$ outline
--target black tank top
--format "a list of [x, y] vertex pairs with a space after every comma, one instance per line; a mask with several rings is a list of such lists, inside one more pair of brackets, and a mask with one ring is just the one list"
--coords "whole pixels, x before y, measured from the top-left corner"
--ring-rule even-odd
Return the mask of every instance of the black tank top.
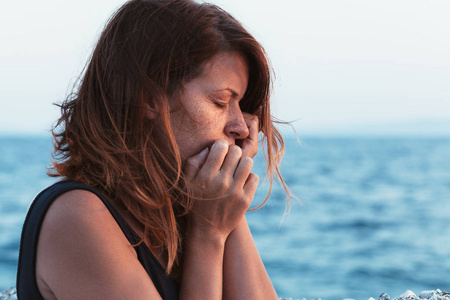
[[[64, 180], [54, 184], [39, 193], [29, 208], [23, 227], [20, 246], [19, 258], [16, 288], [17, 288], [18, 299], [23, 300], [33, 299], [34, 300], [43, 298], [38, 289], [35, 274], [37, 246], [40, 229], [46, 213], [48, 209], [54, 200], [63, 193], [71, 190], [80, 189], [90, 191], [100, 198], [114, 218], [127, 238], [130, 244], [134, 245], [139, 243], [141, 239], [137, 234], [105, 197], [97, 190], [84, 184], [68, 180]], [[179, 286], [173, 279], [167, 276], [164, 269], [144, 243], [140, 243], [138, 246], [134, 247], [140, 262], [148, 274], [159, 293], [163, 299], [178, 299], [178, 294]]]

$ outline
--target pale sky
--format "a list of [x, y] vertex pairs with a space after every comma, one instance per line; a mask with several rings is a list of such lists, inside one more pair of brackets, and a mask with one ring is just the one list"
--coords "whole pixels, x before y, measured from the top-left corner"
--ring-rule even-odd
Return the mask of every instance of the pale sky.
[[[450, 133], [450, 0], [379, 0], [375, 1], [355, 0], [280, 0], [276, 1], [238, 0], [211, 0], [235, 16], [266, 48], [276, 73], [273, 100], [275, 116], [286, 121], [300, 119], [293, 124], [300, 133], [369, 131], [375, 127], [388, 131], [394, 127], [427, 131], [440, 130]], [[113, 11], [125, 2], [113, 0], [82, 0], [76, 1], [60, 0], [20, 1], [3, 1], [0, 16], [0, 133], [33, 133], [46, 134], [60, 112], [51, 104], [64, 98], [87, 60], [101, 28]]]

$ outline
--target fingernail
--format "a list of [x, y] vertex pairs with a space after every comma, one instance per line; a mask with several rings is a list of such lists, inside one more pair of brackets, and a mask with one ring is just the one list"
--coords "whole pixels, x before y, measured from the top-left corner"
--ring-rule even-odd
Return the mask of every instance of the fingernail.
[[209, 148], [207, 147], [201, 151], [198, 156], [199, 159], [202, 164], [205, 161], [209, 151]]
[[228, 148], [229, 144], [224, 140], [222, 139], [220, 139], [215, 142], [217, 145], [222, 145], [222, 147], [227, 148]]

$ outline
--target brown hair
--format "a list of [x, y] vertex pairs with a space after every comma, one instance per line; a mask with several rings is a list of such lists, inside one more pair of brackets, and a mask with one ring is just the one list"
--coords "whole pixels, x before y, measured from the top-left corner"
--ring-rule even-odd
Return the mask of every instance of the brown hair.
[[[182, 160], [170, 126], [169, 98], [179, 92], [182, 83], [198, 75], [203, 64], [221, 51], [237, 51], [247, 59], [249, 70], [249, 84], [241, 104], [242, 112], [256, 113], [262, 106], [260, 114], [260, 128], [263, 135], [264, 152], [267, 163], [266, 177], [272, 186], [273, 177], [277, 177], [286, 191], [289, 199], [290, 194], [279, 172], [279, 166], [284, 150], [283, 139], [274, 126], [270, 112], [271, 70], [264, 49], [233, 17], [218, 7], [210, 4], [199, 4], [191, 0], [132, 0], [123, 5], [111, 18], [103, 31], [77, 88], [60, 106], [62, 115], [53, 129], [55, 142], [53, 166], [48, 175], [55, 176], [64, 176], [100, 189], [114, 203], [141, 223], [145, 229], [144, 238], [153, 247], [161, 249], [168, 257], [167, 273], [171, 273], [179, 266], [184, 225], [183, 218], [192, 207], [192, 198], [183, 183]], [[156, 135], [162, 123], [167, 136], [165, 144], [158, 143]], [[157, 118], [148, 118], [149, 109]]]

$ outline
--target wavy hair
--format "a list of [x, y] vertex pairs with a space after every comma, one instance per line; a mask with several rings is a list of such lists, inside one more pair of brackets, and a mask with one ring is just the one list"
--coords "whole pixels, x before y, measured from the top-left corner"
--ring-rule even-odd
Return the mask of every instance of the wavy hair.
[[[182, 83], [200, 74], [203, 65], [216, 54], [223, 51], [237, 51], [246, 58], [249, 69], [249, 84], [240, 105], [243, 112], [260, 113], [260, 129], [263, 135], [263, 146], [267, 167], [266, 178], [270, 183], [269, 193], [260, 206], [268, 200], [274, 177], [278, 179], [286, 191], [289, 200], [290, 194], [279, 172], [279, 167], [284, 151], [284, 141], [274, 125], [277, 121], [271, 117], [269, 100], [272, 86], [270, 65], [263, 48], [232, 16], [215, 5], [204, 3], [200, 4], [190, 0], [131, 0], [123, 5], [110, 19], [106, 25], [74, 91], [60, 104], [61, 116], [52, 130], [54, 138], [53, 164], [49, 172], [49, 176], [64, 176], [100, 189], [118, 207], [142, 224], [144, 229], [143, 241], [166, 254], [168, 260], [167, 273], [173, 275], [179, 270], [181, 257], [186, 215], [192, 207], [193, 199], [184, 183], [183, 162], [171, 128], [169, 99], [181, 91]], [[156, 138], [162, 126], [167, 136], [163, 144]], [[149, 109], [156, 117], [148, 118]]]

